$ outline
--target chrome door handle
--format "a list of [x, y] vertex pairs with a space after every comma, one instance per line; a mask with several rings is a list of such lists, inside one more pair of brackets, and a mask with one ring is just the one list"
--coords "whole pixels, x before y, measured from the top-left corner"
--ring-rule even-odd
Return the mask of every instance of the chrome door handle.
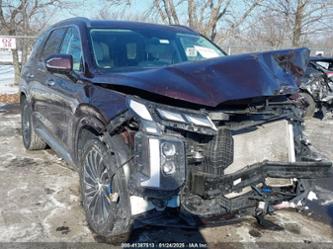
[[49, 86], [54, 86], [55, 85], [55, 81], [53, 80], [48, 80], [47, 83]]

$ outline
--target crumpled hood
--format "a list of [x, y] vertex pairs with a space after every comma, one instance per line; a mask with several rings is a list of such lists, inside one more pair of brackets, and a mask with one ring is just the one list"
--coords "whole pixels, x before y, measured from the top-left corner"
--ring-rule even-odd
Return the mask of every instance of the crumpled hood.
[[104, 84], [119, 85], [138, 89], [160, 95], [197, 104], [214, 107], [223, 102], [264, 96], [271, 96], [281, 94], [291, 94], [297, 91], [300, 80], [305, 71], [309, 57], [309, 50], [305, 48], [300, 49], [273, 51], [222, 57], [194, 62], [189, 62], [141, 71], [121, 73], [112, 73], [94, 76], [93, 82]]

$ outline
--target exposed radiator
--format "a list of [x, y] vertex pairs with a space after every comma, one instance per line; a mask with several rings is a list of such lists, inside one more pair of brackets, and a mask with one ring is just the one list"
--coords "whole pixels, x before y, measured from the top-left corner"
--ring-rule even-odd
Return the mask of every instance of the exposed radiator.
[[262, 162], [266, 160], [275, 161], [294, 162], [295, 160], [293, 126], [286, 120], [278, 121], [267, 123], [257, 127], [255, 130], [239, 134], [233, 136], [234, 144], [234, 158], [233, 163], [224, 170], [224, 174], [230, 174], [240, 170], [249, 165]]
[[272, 161], [280, 161], [291, 162], [295, 161], [293, 126], [286, 120], [279, 121], [269, 122], [239, 134], [233, 134], [232, 131], [224, 127], [220, 128], [216, 136], [204, 139], [195, 140], [194, 137], [188, 137], [187, 155], [191, 155], [191, 151], [199, 151], [203, 156], [203, 161], [200, 163], [196, 163], [192, 166], [194, 170], [215, 175], [221, 175], [230, 174], [238, 171], [247, 166], [267, 160]]

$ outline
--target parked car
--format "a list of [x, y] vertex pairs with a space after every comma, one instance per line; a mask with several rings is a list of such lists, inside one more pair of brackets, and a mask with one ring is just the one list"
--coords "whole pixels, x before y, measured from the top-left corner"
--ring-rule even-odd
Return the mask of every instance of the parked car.
[[305, 69], [309, 51], [301, 49], [228, 56], [215, 44], [191, 29], [184, 27], [120, 21], [95, 21], [81, 18], [67, 20], [54, 25], [38, 38], [29, 61], [23, 68], [21, 87], [21, 100], [23, 143], [28, 150], [44, 149], [48, 145], [60, 156], [79, 171], [82, 202], [90, 228], [96, 233], [107, 238], [118, 237], [143, 224], [173, 224], [178, 219], [190, 226], [198, 226], [206, 219], [251, 211], [261, 223], [265, 214], [272, 213], [279, 203], [300, 203], [306, 199], [310, 190], [308, 179], [328, 177], [332, 164], [312, 148], [302, 130], [302, 113], [288, 97], [298, 91], [297, 81]]
[[315, 63], [324, 71], [329, 78], [333, 79], [333, 58], [331, 57], [315, 56], [317, 57], [311, 57], [311, 61]]
[[327, 113], [333, 113], [333, 79], [330, 75], [329, 69], [333, 68], [329, 66], [325, 67], [317, 63], [324, 61], [329, 62], [328, 58], [312, 57], [309, 63], [300, 87], [302, 99], [304, 104], [305, 112], [305, 117], [313, 117], [315, 113], [318, 113], [318, 116], [322, 118], [326, 117]]

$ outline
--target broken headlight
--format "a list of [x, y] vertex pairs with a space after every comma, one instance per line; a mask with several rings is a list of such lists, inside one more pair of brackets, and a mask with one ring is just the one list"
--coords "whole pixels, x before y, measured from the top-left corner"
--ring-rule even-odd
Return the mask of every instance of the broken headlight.
[[202, 114], [181, 113], [176, 111], [171, 111], [158, 108], [157, 107], [157, 111], [160, 117], [165, 120], [170, 121], [178, 122], [187, 124], [191, 124], [197, 126], [205, 127], [210, 128], [214, 130], [218, 130], [214, 124], [211, 120], [208, 115]]
[[177, 113], [165, 110], [159, 109], [157, 109], [157, 111], [161, 118], [165, 119], [166, 120], [173, 121], [177, 122], [186, 123], [186, 121], [180, 113]]
[[140, 117], [145, 120], [152, 121], [154, 121], [153, 120], [150, 113], [147, 108], [144, 104], [136, 101], [132, 99], [130, 99], [129, 102], [129, 107]]
[[[158, 115], [161, 119], [166, 121], [175, 122], [186, 125], [190, 125], [192, 127], [198, 127], [209, 128], [217, 132], [217, 128], [208, 115], [200, 112], [192, 112], [184, 110], [178, 110], [175, 108], [171, 110], [164, 108], [157, 107], [156, 111]], [[149, 133], [153, 134], [158, 132], [155, 124], [153, 116], [151, 112], [155, 105], [152, 102], [152, 107], [148, 108], [146, 104], [133, 99], [129, 99], [129, 106], [132, 111], [141, 118], [144, 124], [144, 129]], [[148, 127], [149, 129], [145, 128]]]
[[141, 125], [143, 130], [150, 134], [159, 134], [159, 130], [156, 125], [156, 124], [151, 115], [148, 109], [145, 104], [132, 99], [129, 99], [128, 104], [130, 108], [134, 113], [140, 117], [141, 121]]

